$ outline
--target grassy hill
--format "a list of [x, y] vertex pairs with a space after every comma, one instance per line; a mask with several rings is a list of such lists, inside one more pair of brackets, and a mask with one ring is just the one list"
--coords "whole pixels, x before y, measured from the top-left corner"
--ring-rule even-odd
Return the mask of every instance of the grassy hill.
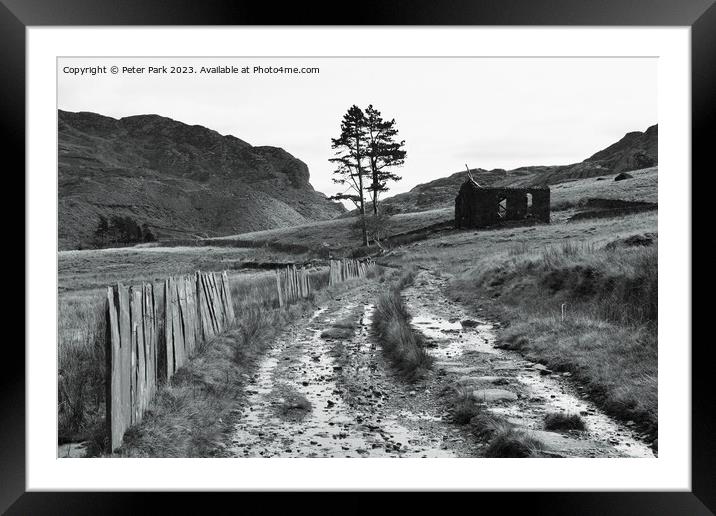
[[[586, 208], [591, 199], [656, 203], [658, 199], [658, 166], [629, 172], [634, 178], [622, 181], [614, 181], [612, 176], [572, 180], [551, 186], [551, 195], [552, 219], [556, 221], [565, 220]], [[348, 215], [335, 219], [299, 225], [292, 227], [245, 233], [213, 239], [225, 244], [232, 241], [241, 242], [253, 242], [259, 244], [276, 243], [303, 246], [318, 250], [321, 246], [339, 247], [359, 247], [361, 242], [360, 232], [354, 226], [358, 218]], [[443, 191], [445, 207], [427, 210], [396, 214], [391, 217], [388, 230], [388, 235], [399, 235], [441, 224], [448, 226], [454, 219], [454, 199], [457, 189], [453, 190], [451, 186], [443, 186]], [[460, 172], [462, 181], [465, 176]]]
[[[357, 247], [361, 245], [361, 232], [355, 225], [358, 219], [354, 217], [345, 217], [326, 221], [322, 221], [285, 228], [253, 232], [211, 239], [211, 242], [222, 243], [226, 244], [232, 241], [262, 243], [260, 244], [277, 242], [282, 244], [303, 246], [317, 250], [324, 246], [333, 248], [350, 247]], [[452, 207], [420, 212], [400, 214], [391, 217], [388, 234], [396, 235], [418, 230], [438, 224], [450, 223], [455, 216]]]
[[[630, 132], [617, 142], [598, 152], [581, 162], [568, 165], [522, 167], [508, 171], [503, 169], [487, 170], [478, 168], [470, 170], [476, 179], [482, 186], [521, 187], [541, 185], [554, 185], [565, 182], [602, 176], [613, 176], [621, 172], [648, 168], [658, 166], [658, 125], [653, 125], [643, 132]], [[403, 213], [447, 207], [453, 205], [455, 197], [466, 176], [465, 171], [461, 171], [442, 178], [418, 185], [408, 192], [389, 197], [382, 201], [383, 208], [390, 213]]]

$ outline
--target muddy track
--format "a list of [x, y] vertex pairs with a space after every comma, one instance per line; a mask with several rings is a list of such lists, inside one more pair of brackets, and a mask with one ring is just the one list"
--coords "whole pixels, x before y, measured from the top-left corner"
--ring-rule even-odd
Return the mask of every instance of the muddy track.
[[[413, 325], [432, 340], [437, 361], [435, 365], [436, 372], [453, 385], [457, 385], [472, 392], [488, 411], [504, 418], [517, 427], [525, 430], [546, 445], [546, 454], [557, 457], [654, 457], [653, 451], [627, 426], [610, 418], [589, 401], [581, 389], [570, 382], [568, 373], [560, 374], [550, 371], [542, 365], [526, 360], [518, 353], [495, 348], [496, 325], [471, 314], [460, 305], [451, 301], [441, 294], [446, 287], [447, 279], [431, 271], [421, 271], [412, 286], [405, 290], [404, 297], [413, 317]], [[586, 424], [586, 432], [550, 432], [543, 430], [544, 416], [556, 412], [579, 414]]]
[[[305, 327], [292, 329], [281, 338], [262, 361], [247, 388], [248, 399], [242, 414], [236, 422], [231, 451], [237, 457], [369, 457], [449, 457], [472, 456], [477, 452], [446, 419], [443, 407], [438, 403], [429, 403], [430, 389], [411, 387], [394, 378], [369, 332], [374, 301], [380, 290], [377, 284], [371, 283], [342, 293], [311, 314]], [[331, 338], [322, 334], [342, 321], [356, 322], [346, 338]], [[310, 402], [310, 410], [304, 410], [305, 403], [301, 399]]]
[[[383, 286], [370, 282], [338, 294], [278, 338], [248, 383], [244, 407], [235, 424], [229, 451], [235, 457], [479, 457], [484, 444], [450, 421], [444, 391], [457, 383], [484, 395], [487, 408], [535, 434], [555, 456], [607, 457], [630, 456], [653, 456], [650, 449], [634, 438], [629, 429], [614, 422], [578, 395], [566, 379], [546, 374], [542, 367], [511, 353], [494, 348], [494, 326], [469, 315], [441, 294], [447, 280], [424, 270], [404, 293], [415, 327], [430, 338], [436, 360], [434, 371], [423, 383], [408, 385], [395, 377], [369, 332], [374, 303]], [[589, 431], [569, 435], [540, 431], [545, 412], [562, 409], [582, 413]]]

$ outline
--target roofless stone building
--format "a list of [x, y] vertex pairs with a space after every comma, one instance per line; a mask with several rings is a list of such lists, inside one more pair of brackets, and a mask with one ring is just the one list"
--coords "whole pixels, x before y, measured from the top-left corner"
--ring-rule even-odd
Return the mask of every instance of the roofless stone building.
[[550, 219], [550, 191], [548, 187], [521, 188], [503, 188], [483, 187], [469, 173], [468, 177], [461, 187], [455, 201], [455, 228], [481, 228], [499, 224], [504, 221], [527, 220], [535, 220], [548, 223]]

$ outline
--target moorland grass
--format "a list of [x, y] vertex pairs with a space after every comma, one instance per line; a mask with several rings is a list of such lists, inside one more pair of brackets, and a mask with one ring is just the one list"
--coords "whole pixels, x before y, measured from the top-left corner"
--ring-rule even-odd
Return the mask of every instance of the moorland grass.
[[490, 458], [527, 458], [540, 457], [544, 446], [542, 442], [532, 436], [524, 430], [513, 428], [498, 430], [490, 441], [484, 452], [484, 456]]
[[594, 401], [612, 416], [637, 422], [640, 429], [655, 438], [657, 426], [657, 379], [658, 245], [627, 247], [588, 243], [569, 243], [545, 248], [541, 251], [511, 252], [487, 265], [469, 270], [457, 277], [450, 286], [452, 294], [471, 304], [483, 306], [488, 299], [501, 308], [501, 315], [511, 322], [500, 336], [500, 346], [521, 352], [531, 359], [543, 363], [554, 370], [572, 373], [574, 379], [583, 384]]
[[412, 383], [424, 378], [433, 366], [434, 358], [427, 352], [425, 339], [423, 335], [412, 328], [410, 323], [411, 317], [401, 295], [401, 289], [411, 283], [415, 275], [415, 270], [411, 269], [405, 273], [391, 286], [379, 296], [373, 316], [372, 323], [372, 329], [375, 336], [380, 343], [383, 351], [401, 378]]
[[[319, 250], [324, 243], [330, 243], [331, 247], [359, 247], [361, 243], [361, 235], [352, 229], [357, 217], [344, 217], [291, 227], [260, 231], [225, 237], [220, 238], [224, 240], [253, 240], [263, 242], [280, 242], [284, 244], [298, 244]], [[453, 208], [442, 208], [422, 212], [398, 214], [390, 217], [390, 236], [416, 230], [438, 223], [450, 221], [453, 215]]]
[[60, 304], [58, 314], [59, 333], [61, 337], [58, 353], [58, 443], [89, 439], [95, 433], [98, 422], [104, 418], [105, 404], [104, 374], [105, 364], [105, 322], [103, 305], [94, 299], [89, 301], [82, 298], [72, 298]]
[[481, 413], [481, 411], [475, 400], [471, 395], [471, 393], [467, 393], [467, 395], [459, 396], [453, 401], [450, 409], [451, 419], [453, 423], [460, 425], [465, 425], [469, 423], [477, 416]]

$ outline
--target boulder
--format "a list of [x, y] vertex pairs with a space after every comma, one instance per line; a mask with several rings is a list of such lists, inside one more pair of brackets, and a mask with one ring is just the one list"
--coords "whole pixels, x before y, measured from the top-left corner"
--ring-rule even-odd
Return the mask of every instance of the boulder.
[[472, 396], [478, 401], [490, 402], [495, 401], [512, 401], [517, 400], [517, 396], [514, 392], [502, 389], [480, 389], [472, 392]]

